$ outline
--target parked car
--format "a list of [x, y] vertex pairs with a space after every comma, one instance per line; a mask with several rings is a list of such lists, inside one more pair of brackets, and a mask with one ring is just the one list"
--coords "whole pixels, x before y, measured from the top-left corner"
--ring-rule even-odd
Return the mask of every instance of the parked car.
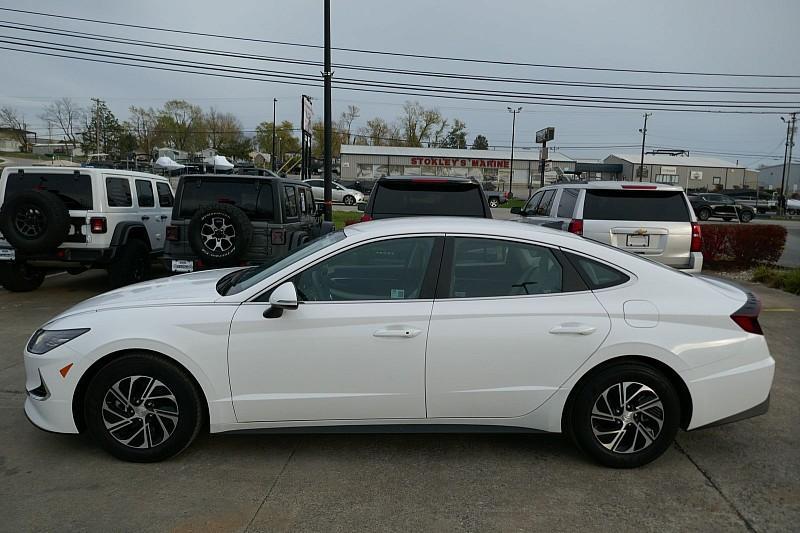
[[753, 189], [735, 189], [723, 191], [724, 194], [735, 200], [738, 204], [747, 206], [756, 210], [760, 215], [777, 209], [777, 196], [774, 192], [761, 191], [757, 191]]
[[795, 215], [800, 214], [800, 200], [796, 199], [786, 199], [786, 213], [789, 215]]
[[659, 184], [611, 181], [594, 181], [585, 183], [563, 183], [539, 189], [522, 208], [512, 208], [511, 212], [521, 215], [519, 222], [541, 225], [570, 232], [644, 256], [675, 268], [692, 272], [700, 272], [703, 264], [701, 230], [684, 191], [681, 187]]
[[388, 176], [377, 179], [367, 205], [359, 204], [359, 210], [365, 211], [361, 221], [395, 217], [418, 216], [462, 216], [486, 218], [493, 218], [484, 192], [480, 184], [465, 178]]
[[[350, 189], [337, 182], [332, 182], [332, 202], [341, 203], [345, 205], [351, 206], [364, 201], [365, 197], [363, 193], [354, 189]], [[309, 179], [304, 182], [312, 187], [314, 196], [319, 202], [324, 200], [324, 179]]]
[[491, 431], [564, 432], [594, 460], [611, 467], [636, 467], [654, 460], [670, 447], [679, 428], [694, 431], [766, 412], [775, 366], [758, 322], [760, 305], [753, 295], [717, 279], [685, 275], [640, 257], [571, 234], [513, 222], [446, 217], [420, 217], [358, 224], [325, 236], [269, 266], [201, 272], [157, 280], [95, 297], [67, 310], [34, 333], [25, 350], [27, 418], [38, 427], [60, 433], [86, 432], [115, 457], [140, 462], [163, 460], [184, 450], [204, 427], [212, 432], [292, 430], [314, 432], [317, 425], [357, 431], [367, 425], [379, 430], [460, 431], [465, 425]]
[[374, 184], [374, 180], [363, 180], [356, 179], [352, 180], [339, 180], [338, 183], [346, 188], [354, 190], [361, 192], [365, 196], [369, 196], [372, 190]]
[[166, 223], [173, 204], [173, 193], [167, 178], [145, 173], [101, 168], [45, 167], [6, 167], [0, 176], [0, 282], [9, 291], [32, 291], [41, 285], [48, 269], [62, 269], [74, 275], [90, 268], [107, 269], [112, 286], [118, 287], [147, 279], [152, 259], [160, 255], [164, 247]]
[[180, 273], [203, 269], [269, 263], [277, 260], [324, 233], [332, 230], [332, 224], [322, 222], [322, 214], [316, 207], [311, 187], [307, 183], [268, 176], [214, 175], [191, 175], [182, 177], [178, 186], [170, 223], [167, 229], [167, 244], [164, 255], [165, 266], [172, 272]]
[[710, 193], [698, 193], [688, 195], [690, 203], [698, 219], [704, 221], [712, 218], [721, 218], [726, 221], [739, 220], [746, 223], [751, 221], [754, 218], [756, 210], [754, 208], [738, 203], [730, 197], [722, 194]]

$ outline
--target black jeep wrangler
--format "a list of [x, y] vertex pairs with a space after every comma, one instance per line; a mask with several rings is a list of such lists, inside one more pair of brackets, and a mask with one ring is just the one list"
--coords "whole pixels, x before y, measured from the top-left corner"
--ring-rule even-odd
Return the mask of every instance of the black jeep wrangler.
[[291, 251], [320, 236], [333, 230], [332, 223], [322, 221], [322, 213], [315, 204], [311, 187], [302, 182], [270, 176], [208, 175], [189, 175], [181, 177], [178, 186], [170, 224], [167, 228], [164, 258], [167, 269], [175, 273], [190, 272], [203, 269], [271, 263], [285, 256]]

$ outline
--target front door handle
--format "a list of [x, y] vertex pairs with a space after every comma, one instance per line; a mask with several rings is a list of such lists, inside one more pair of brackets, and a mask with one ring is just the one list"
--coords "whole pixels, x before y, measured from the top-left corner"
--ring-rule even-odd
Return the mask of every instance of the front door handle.
[[144, 216], [142, 216], [141, 219], [142, 221], [146, 221], [150, 219], [150, 217], [146, 215]]
[[585, 324], [571, 322], [569, 323], [564, 323], [552, 328], [549, 332], [552, 334], [567, 334], [588, 335], [596, 331], [595, 327]]
[[419, 329], [400, 326], [398, 327], [389, 327], [375, 331], [373, 334], [374, 337], [389, 337], [412, 338], [418, 336], [422, 331]]

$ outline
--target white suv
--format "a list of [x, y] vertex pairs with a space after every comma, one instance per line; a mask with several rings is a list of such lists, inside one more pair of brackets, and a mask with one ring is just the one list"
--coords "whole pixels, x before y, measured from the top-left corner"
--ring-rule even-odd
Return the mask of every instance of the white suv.
[[522, 215], [520, 222], [530, 223], [567, 231], [644, 256], [675, 268], [689, 272], [700, 272], [703, 264], [701, 230], [684, 190], [677, 186], [649, 183], [610, 181], [564, 183], [541, 188], [528, 201], [523, 208], [513, 208], [512, 213]]
[[65, 269], [71, 273], [79, 273], [89, 268], [105, 268], [109, 272], [111, 284], [116, 287], [146, 279], [152, 257], [163, 252], [166, 227], [174, 200], [172, 189], [167, 178], [145, 173], [108, 169], [59, 167], [6, 167], [0, 176], [0, 283], [10, 291], [30, 291], [40, 286], [48, 269]]

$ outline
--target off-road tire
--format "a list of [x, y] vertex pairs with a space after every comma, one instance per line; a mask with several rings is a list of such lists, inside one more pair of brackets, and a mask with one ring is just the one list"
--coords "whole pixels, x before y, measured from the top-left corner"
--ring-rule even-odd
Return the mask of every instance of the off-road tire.
[[50, 191], [27, 190], [13, 194], [5, 199], [0, 214], [0, 229], [7, 241], [20, 251], [28, 253], [39, 253], [53, 250], [64, 241], [67, 236], [70, 225], [69, 211], [63, 201]]
[[[182, 368], [166, 359], [150, 353], [128, 354], [114, 359], [100, 370], [90, 381], [81, 406], [89, 435], [111, 454], [119, 459], [134, 462], [156, 462], [175, 456], [190, 445], [204, 425], [205, 402], [194, 381]], [[148, 426], [146, 447], [134, 447], [140, 444], [139, 437], [135, 436], [126, 444], [122, 442], [134, 432]], [[106, 424], [123, 423], [127, 417], [130, 421], [127, 430], [110, 430]], [[170, 417], [162, 416], [159, 422], [155, 412], [172, 413], [177, 420], [173, 427]], [[110, 391], [116, 384], [125, 397], [120, 398]], [[148, 383], [153, 385], [150, 394], [153, 398], [145, 401]], [[144, 418], [139, 418], [134, 409], [142, 411]], [[130, 398], [124, 395], [130, 390]]]
[[233, 205], [217, 203], [201, 207], [197, 210], [189, 223], [187, 237], [190, 246], [196, 255], [208, 266], [215, 267], [236, 266], [241, 258], [246, 254], [252, 241], [253, 231], [253, 226], [244, 211]]
[[150, 252], [148, 246], [142, 241], [138, 239], [131, 239], [118, 250], [112, 262], [108, 267], [109, 281], [113, 288], [117, 288], [147, 280], [150, 275]]
[[6, 289], [13, 292], [27, 292], [32, 291], [40, 287], [45, 278], [46, 270], [41, 268], [31, 266], [23, 262], [2, 262], [0, 265], [0, 284]]

